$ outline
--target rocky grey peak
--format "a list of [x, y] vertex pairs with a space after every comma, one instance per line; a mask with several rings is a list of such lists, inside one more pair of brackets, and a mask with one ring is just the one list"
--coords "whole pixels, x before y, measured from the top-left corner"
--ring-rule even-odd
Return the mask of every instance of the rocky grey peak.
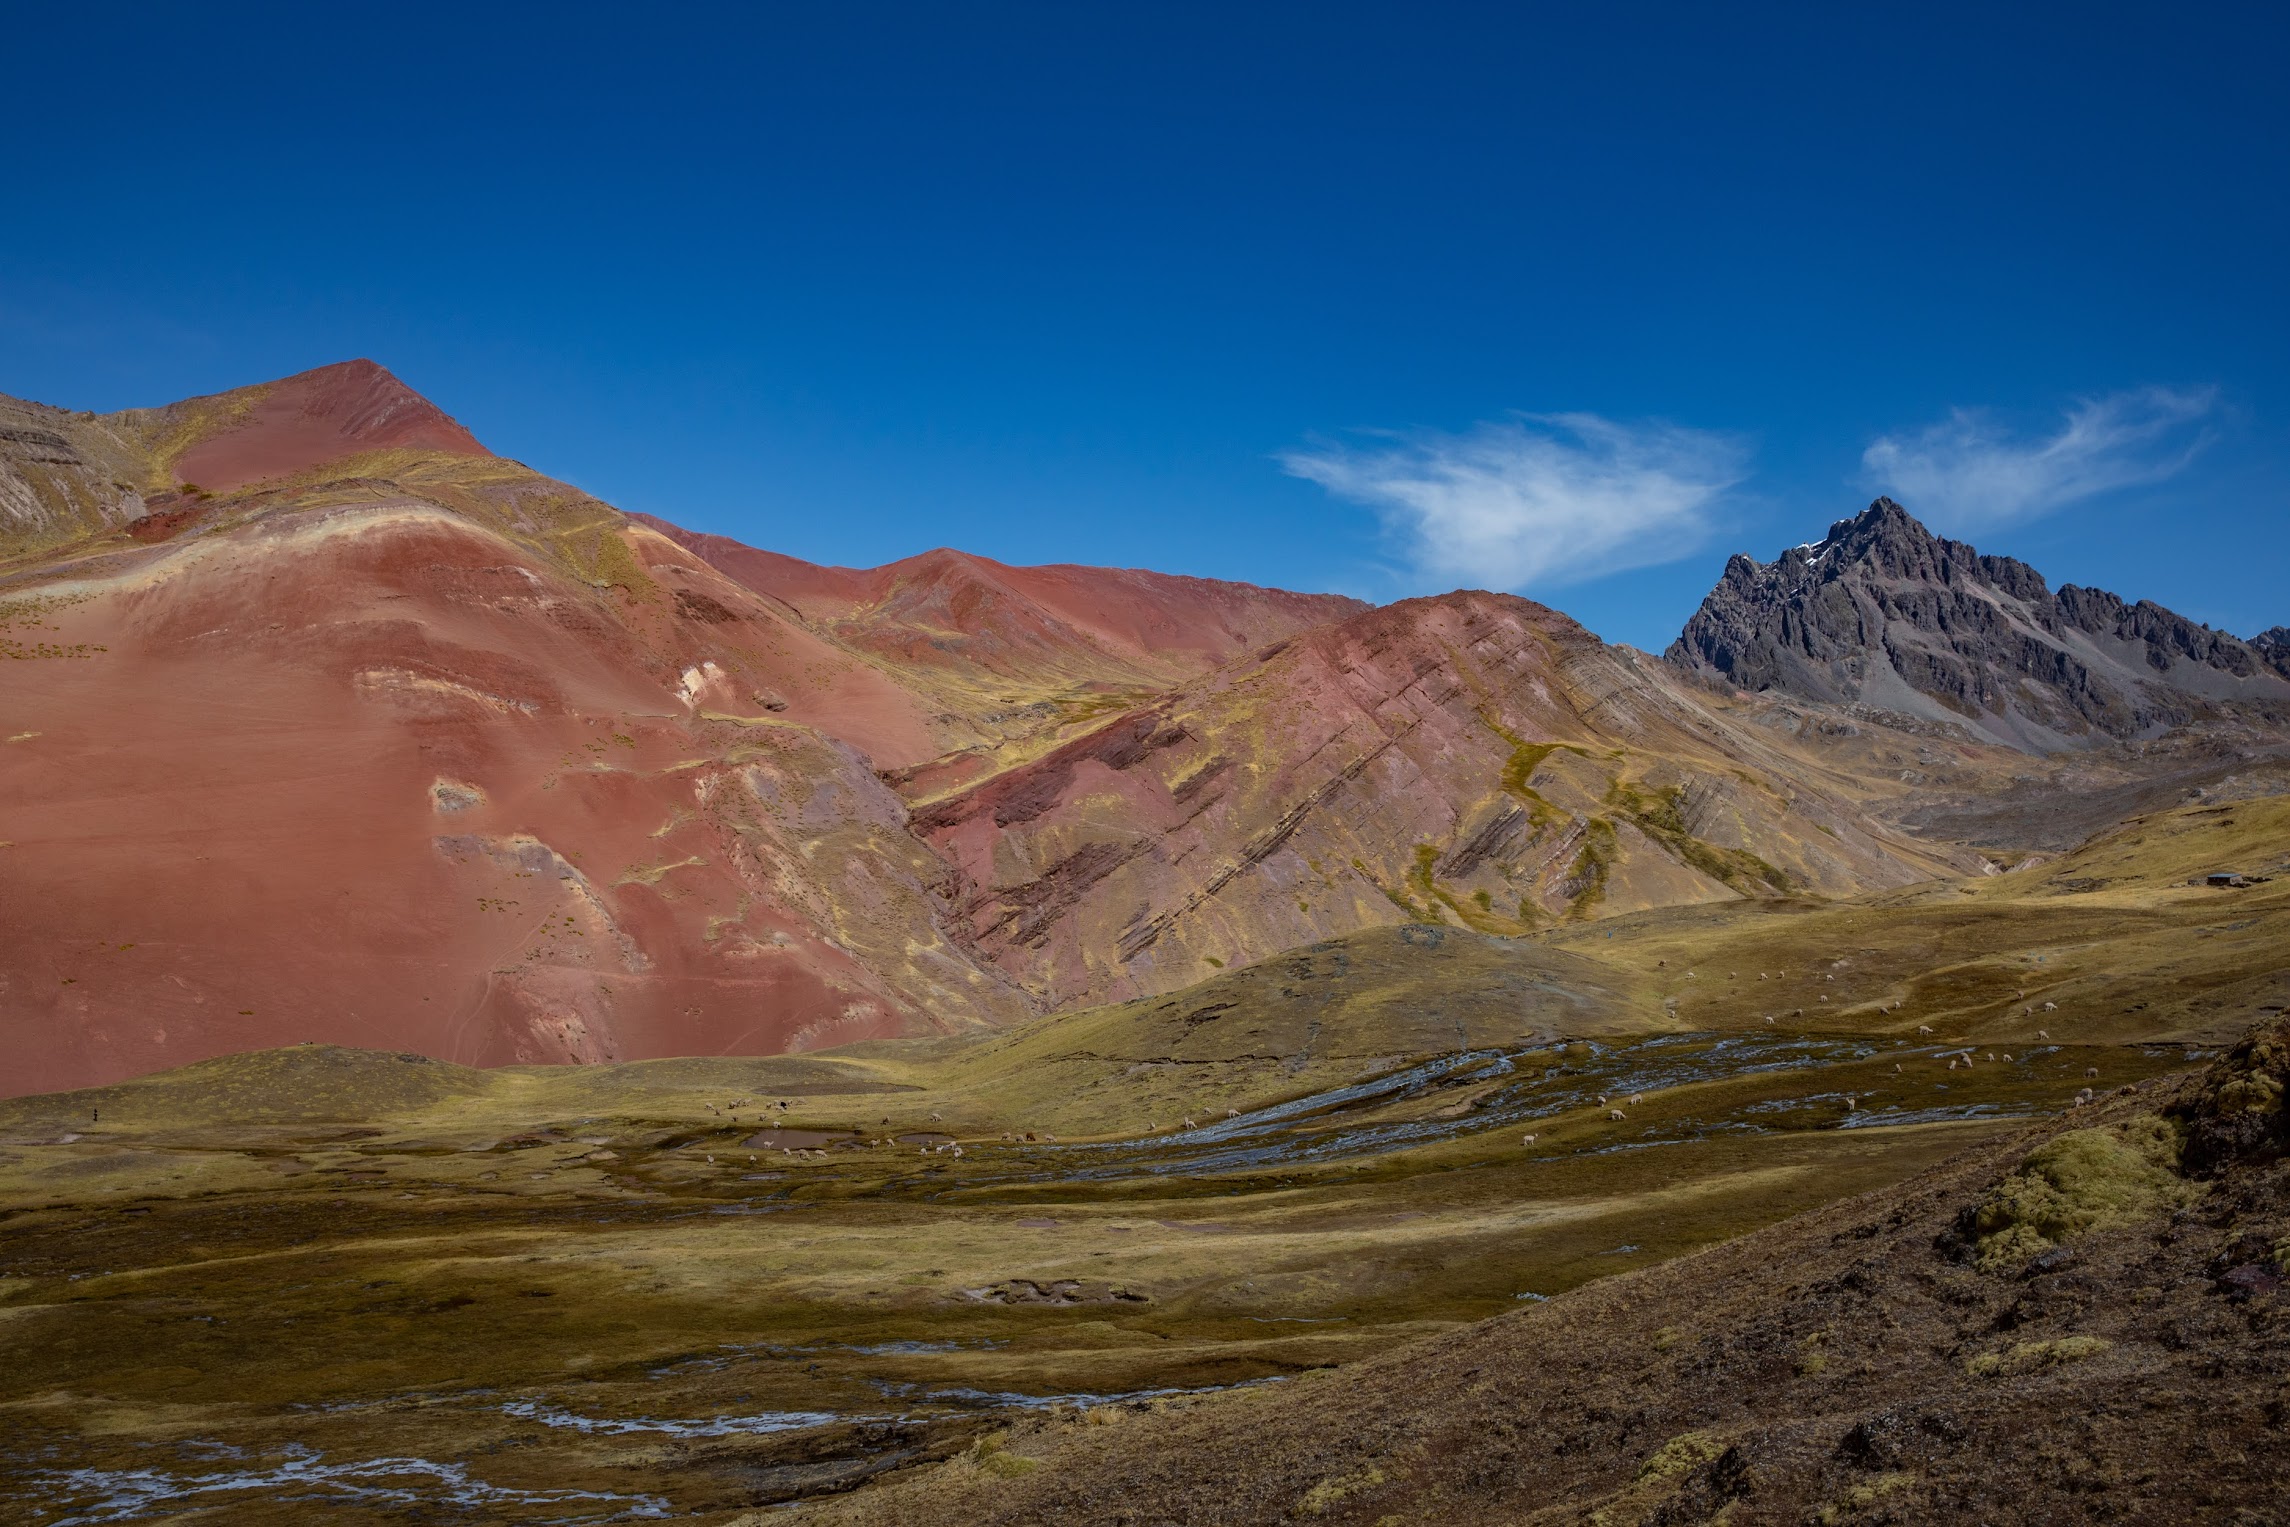
[[2066, 584], [2055, 592], [2032, 566], [1933, 534], [1897, 503], [1880, 497], [1860, 515], [1835, 522], [1822, 540], [1786, 549], [1770, 564], [1737, 554], [1665, 657], [1673, 664], [1747, 691], [1779, 691], [1820, 702], [1863, 705], [1962, 725], [1981, 737], [2037, 751], [2089, 746], [2113, 738], [2149, 737], [2206, 716], [2254, 707], [2259, 720], [2290, 720], [2290, 646], [2268, 649], [2207, 628], [2149, 601], [2130, 603], [2107, 591]]
[[2290, 626], [2279, 625], [2250, 638], [2249, 646], [2272, 664], [2279, 671], [2290, 677]]

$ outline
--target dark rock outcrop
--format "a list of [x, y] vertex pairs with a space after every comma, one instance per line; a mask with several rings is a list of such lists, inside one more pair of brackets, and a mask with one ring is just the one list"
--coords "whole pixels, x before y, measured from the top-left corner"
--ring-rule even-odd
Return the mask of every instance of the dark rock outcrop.
[[2250, 639], [2249, 646], [2286, 676], [2290, 676], [2290, 626], [2278, 625]]
[[2185, 1131], [2184, 1163], [2190, 1171], [2209, 1176], [2239, 1161], [2271, 1161], [2279, 1159], [2290, 1145], [2290, 1021], [2278, 1017], [2258, 1025], [2169, 1110]]
[[1823, 703], [1859, 703], [1961, 726], [1974, 735], [2039, 752], [2159, 734], [2206, 716], [2244, 709], [2278, 721], [2290, 714], [2290, 634], [2280, 647], [2241, 642], [2145, 600], [2133, 604], [2103, 590], [2067, 585], [2054, 592], [2032, 566], [1933, 535], [1895, 502], [1880, 497], [1862, 515], [1833, 524], [1823, 541], [1790, 548], [1769, 565], [1738, 554], [1665, 656], [1674, 664], [1745, 690], [1780, 691]]

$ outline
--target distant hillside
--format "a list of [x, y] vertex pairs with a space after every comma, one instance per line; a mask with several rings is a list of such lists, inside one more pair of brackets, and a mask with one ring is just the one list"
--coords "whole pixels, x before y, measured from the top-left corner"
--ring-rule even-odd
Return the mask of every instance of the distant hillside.
[[744, 586], [779, 601], [806, 620], [891, 661], [924, 666], [966, 666], [1010, 677], [1038, 677], [1071, 669], [1095, 678], [1126, 671], [1151, 682], [1191, 676], [1307, 627], [1356, 614], [1369, 606], [1345, 595], [1298, 593], [1240, 583], [1138, 570], [1062, 565], [1016, 567], [944, 547], [872, 569], [823, 567], [639, 514], [631, 518], [666, 534]]
[[[1781, 726], [1528, 600], [1470, 592], [1387, 605], [1128, 569], [1017, 567], [943, 548], [872, 570], [830, 568], [643, 520], [501, 456], [382, 368], [362, 360], [172, 405], [101, 415], [0, 398], [0, 1040], [12, 1056], [0, 1093], [85, 1086], [234, 1051], [317, 1040], [481, 1065], [806, 1051], [859, 1040], [993, 1028], [1056, 1006], [1160, 994], [1325, 938], [1417, 921], [1498, 936], [1645, 907], [1853, 894], [1984, 863], [1960, 846], [1887, 828], [1924, 773], [1976, 784], [2019, 756], [1844, 722]], [[1820, 610], [1896, 609], [1880, 685], [1843, 644], [1821, 664], [1758, 647], [1774, 676], [1876, 704], [1956, 715], [1898, 677], [1913, 652], [1976, 699], [1990, 690], [1942, 638], [1974, 627], [2057, 632], [2090, 682], [2012, 692], [2017, 710], [2104, 735], [2075, 705], [2131, 731], [2290, 687], [2250, 646], [2078, 590], [2051, 597], [2030, 571], [1930, 539], [1893, 508], [1783, 562], [1809, 579], [1859, 570], [1808, 599]], [[1737, 560], [1747, 621], [1765, 571]], [[2143, 689], [2117, 672], [2138, 661], [2170, 683]]]
[[1762, 728], [1726, 720], [1663, 665], [1601, 642], [1568, 617], [1512, 595], [1457, 593], [1368, 610], [1157, 697], [1040, 757], [948, 790], [927, 775], [902, 779], [916, 831], [958, 871], [958, 899], [978, 948], [1002, 970], [1055, 1003], [1145, 996], [1360, 926], [1427, 920], [1498, 934], [1643, 907], [1806, 892], [1833, 894], [1906, 883], [1947, 869], [1948, 853], [1875, 828], [1843, 781], [1824, 776]]
[[1821, 541], [1788, 549], [1769, 565], [1738, 554], [1665, 656], [1675, 664], [1743, 690], [1784, 692], [1814, 701], [1855, 704], [1959, 726], [1974, 737], [2040, 753], [2154, 735], [2205, 717], [2242, 712], [2277, 721], [2290, 716], [2290, 677], [2281, 666], [2281, 652], [2207, 629], [2151, 602], [2128, 603], [2112, 593], [2068, 584], [2053, 592], [2033, 567], [1935, 536], [1891, 499], [1879, 499], [1857, 518], [1837, 522]]

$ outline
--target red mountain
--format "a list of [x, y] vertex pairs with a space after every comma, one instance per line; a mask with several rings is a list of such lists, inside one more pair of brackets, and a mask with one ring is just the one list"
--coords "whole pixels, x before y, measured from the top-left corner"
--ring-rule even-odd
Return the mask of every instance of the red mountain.
[[[915, 561], [865, 584], [885, 600], [921, 601], [943, 624], [901, 662], [888, 618], [854, 613], [851, 638], [731, 579], [669, 538], [568, 487], [499, 458], [377, 366], [355, 363], [188, 403], [101, 417], [0, 400], [0, 905], [0, 1032], [13, 1058], [0, 1083], [10, 1093], [80, 1085], [221, 1052], [307, 1039], [345, 1040], [483, 1063], [777, 1050], [1009, 1020], [1039, 1003], [976, 956], [946, 900], [949, 867], [906, 831], [906, 808], [875, 770], [1063, 735], [1145, 681], [1147, 655], [1030, 598], [1034, 586], [1086, 605], [1090, 569], [1017, 570], [953, 559], [934, 585]], [[1348, 603], [1172, 578], [1226, 633], [1164, 671], [1184, 672]], [[1151, 587], [1154, 575], [1104, 573], [1107, 591]]]
[[[490, 454], [467, 430], [372, 360], [360, 359], [317, 368], [276, 382], [114, 416], [123, 429], [160, 448], [177, 479], [214, 492], [285, 477], [365, 451], [406, 450], [473, 456]], [[164, 445], [188, 435], [189, 441], [177, 452], [164, 452]]]

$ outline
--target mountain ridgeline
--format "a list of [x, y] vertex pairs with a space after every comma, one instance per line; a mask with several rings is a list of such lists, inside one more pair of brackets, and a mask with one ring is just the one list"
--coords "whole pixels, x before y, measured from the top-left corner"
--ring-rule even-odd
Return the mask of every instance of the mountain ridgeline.
[[2199, 719], [2242, 713], [2275, 724], [2290, 715], [2290, 650], [2279, 628], [2248, 644], [2147, 601], [2131, 603], [2103, 590], [2064, 585], [2054, 593], [2029, 565], [1933, 535], [1899, 505], [1882, 497], [1856, 518], [1838, 521], [1822, 541], [1790, 548], [1769, 564], [1738, 554], [1665, 656], [1675, 664], [1745, 691], [1782, 691], [1809, 701], [1862, 706], [1955, 725], [1979, 739], [2039, 753], [2154, 736]]
[[[2290, 709], [2290, 637], [2246, 643], [1936, 538], [1887, 501], [1768, 567], [1739, 556], [1664, 663], [1601, 641], [1564, 615], [1515, 596], [1467, 591], [1387, 605], [1128, 569], [1011, 566], [943, 549], [870, 570], [825, 567], [632, 515], [503, 457], [377, 364], [359, 360], [205, 398], [104, 416], [0, 398], [0, 796], [10, 807], [0, 864], [0, 1039], [17, 1059], [0, 1086], [15, 1093], [97, 1083], [212, 1055], [307, 1039], [419, 1052], [472, 1065], [799, 1051], [876, 1038], [996, 1029], [1054, 1008], [1154, 997], [1328, 938], [1422, 923], [1508, 939], [1658, 907], [1861, 895], [1986, 866], [1988, 849], [1903, 827], [1939, 721], [1959, 778], [2221, 716], [2272, 723]], [[1779, 690], [1884, 734], [1856, 755], [1768, 725], [1731, 690]]]

